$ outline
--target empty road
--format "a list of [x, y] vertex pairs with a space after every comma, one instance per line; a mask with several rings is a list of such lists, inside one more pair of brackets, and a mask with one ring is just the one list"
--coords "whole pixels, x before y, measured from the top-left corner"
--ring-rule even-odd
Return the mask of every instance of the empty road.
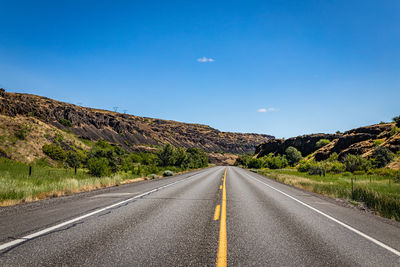
[[338, 205], [332, 200], [317, 196], [236, 167], [215, 167], [158, 180], [145, 181], [117, 187], [0, 209], [0, 266], [53, 266], [57, 265], [76, 266], [363, 266], [400, 266], [400, 229], [399, 224], [353, 209]]

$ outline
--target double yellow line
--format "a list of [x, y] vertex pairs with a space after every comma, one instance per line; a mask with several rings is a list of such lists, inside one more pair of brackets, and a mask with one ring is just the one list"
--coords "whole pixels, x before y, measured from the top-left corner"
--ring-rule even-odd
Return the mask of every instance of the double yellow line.
[[[223, 189], [221, 208], [220, 228], [219, 235], [219, 244], [217, 257], [216, 264], [217, 267], [223, 267], [227, 266], [227, 237], [226, 216], [226, 177], [227, 169], [225, 169], [223, 180], [222, 191]], [[214, 221], [218, 208], [218, 216], [219, 214], [219, 204], [216, 209], [216, 211], [214, 215]]]

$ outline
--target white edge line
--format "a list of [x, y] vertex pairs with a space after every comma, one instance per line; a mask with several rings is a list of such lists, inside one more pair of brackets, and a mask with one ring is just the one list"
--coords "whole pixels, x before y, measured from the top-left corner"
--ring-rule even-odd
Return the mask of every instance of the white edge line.
[[245, 172], [244, 173], [244, 174], [253, 179], [259, 182], [284, 195], [316, 212], [335, 222], [353, 232], [378, 245], [387, 250], [393, 253], [398, 256], [400, 256], [400, 251], [397, 250], [385, 244], [380, 241], [375, 239], [360, 231], [356, 229], [325, 213], [301, 201], [278, 189], [263, 182], [258, 179], [251, 176]]
[[170, 183], [138, 195], [133, 197], [100, 209], [94, 211], [89, 213], [50, 227], [37, 232], [31, 234], [0, 245], [0, 251], [30, 240], [34, 238], [45, 234], [62, 227], [67, 225], [81, 220], [94, 215], [110, 209], [125, 203], [144, 196], [173, 185], [187, 180], [196, 176], [200, 174], [204, 174], [203, 171], [202, 173], [198, 173], [186, 178], [181, 179], [181, 180]]

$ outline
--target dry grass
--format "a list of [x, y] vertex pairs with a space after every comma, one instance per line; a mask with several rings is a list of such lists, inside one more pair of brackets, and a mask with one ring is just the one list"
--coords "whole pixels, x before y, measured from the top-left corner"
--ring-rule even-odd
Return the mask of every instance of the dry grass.
[[[14, 160], [26, 163], [30, 163], [40, 158], [45, 157], [42, 150], [43, 145], [51, 142], [50, 140], [54, 139], [57, 135], [62, 137], [64, 141], [87, 150], [89, 148], [73, 134], [62, 131], [51, 125], [44, 123], [33, 117], [28, 117], [20, 116], [12, 117], [0, 115], [0, 149], [4, 151], [9, 156]], [[30, 129], [27, 133], [26, 138], [22, 141], [15, 136], [15, 132], [23, 125], [27, 125]]]

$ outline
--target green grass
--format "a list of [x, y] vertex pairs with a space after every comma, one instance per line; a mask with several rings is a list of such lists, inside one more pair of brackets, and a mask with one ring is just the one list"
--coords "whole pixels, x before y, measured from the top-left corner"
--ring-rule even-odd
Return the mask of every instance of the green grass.
[[165, 170], [169, 170], [176, 174], [187, 170], [176, 167], [171, 167], [141, 166], [140, 173], [130, 171], [126, 172], [119, 172], [110, 176], [104, 177], [94, 177], [88, 174], [87, 169], [78, 169], [76, 176], [73, 169], [57, 168], [46, 166], [43, 164], [32, 165], [32, 175], [29, 177], [29, 166], [23, 163], [17, 162], [4, 158], [0, 158], [0, 206], [7, 206], [25, 202], [29, 202], [47, 198], [73, 194], [79, 192], [92, 190], [104, 187], [119, 185], [125, 183], [158, 177], [161, 177]]
[[[295, 186], [309, 191], [318, 193], [329, 196], [364, 202], [370, 208], [376, 211], [376, 213], [384, 217], [400, 221], [400, 183], [394, 183], [395, 176], [387, 176], [371, 175], [343, 176], [343, 174], [328, 174], [325, 176], [311, 175], [291, 170], [272, 170], [264, 169], [257, 172], [281, 182]], [[351, 180], [353, 177], [354, 189], [353, 195], [351, 189]]]
[[4, 158], [0, 160], [0, 206], [16, 204], [22, 202], [28, 202], [51, 197], [65, 195], [83, 191], [87, 191], [108, 186], [118, 185], [128, 180], [138, 178], [138, 176], [130, 173], [116, 174], [110, 177], [103, 177], [99, 178], [90, 176], [85, 170], [79, 169], [76, 176], [73, 169], [67, 169], [38, 166], [33, 166], [32, 171], [32, 176], [28, 176], [29, 172], [29, 168], [26, 164], [11, 161]]

